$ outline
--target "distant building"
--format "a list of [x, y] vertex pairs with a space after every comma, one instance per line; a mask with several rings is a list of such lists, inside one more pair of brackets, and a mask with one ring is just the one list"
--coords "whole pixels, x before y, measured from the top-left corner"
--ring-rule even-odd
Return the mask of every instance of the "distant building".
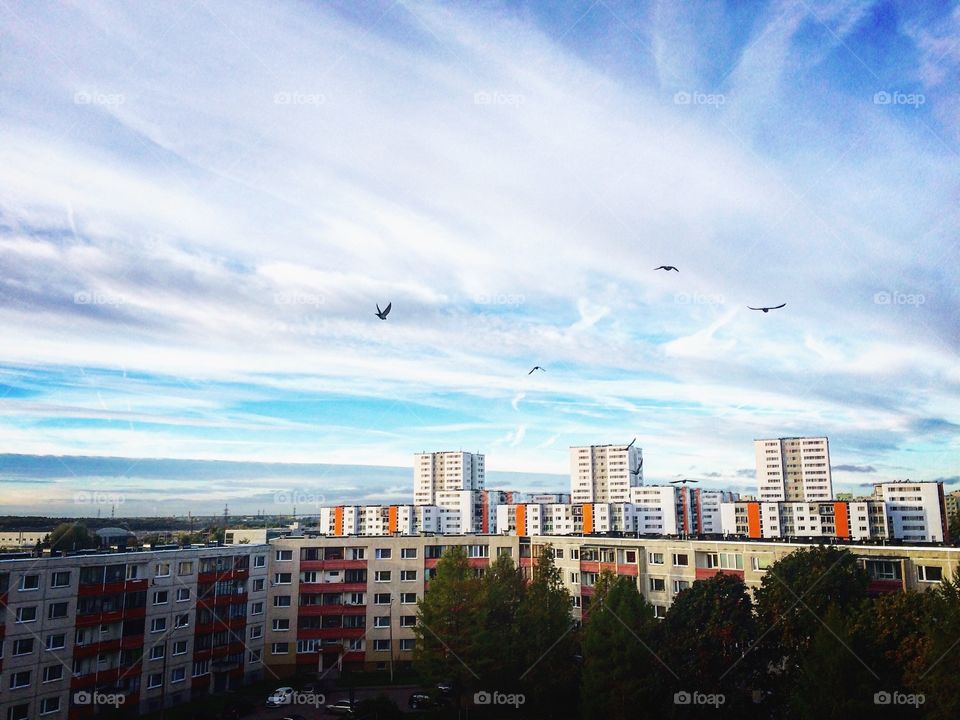
[[571, 501], [575, 504], [580, 503], [623, 503], [630, 501], [630, 488], [643, 485], [642, 454], [641, 448], [630, 445], [592, 445], [570, 448]]
[[943, 542], [949, 539], [948, 518], [942, 482], [916, 482], [908, 481], [877, 483], [874, 487], [874, 496], [885, 503], [887, 521], [892, 536], [905, 540]]
[[813, 501], [833, 499], [833, 492], [828, 437], [797, 437], [795, 438], [759, 439], [754, 441], [759, 501]]

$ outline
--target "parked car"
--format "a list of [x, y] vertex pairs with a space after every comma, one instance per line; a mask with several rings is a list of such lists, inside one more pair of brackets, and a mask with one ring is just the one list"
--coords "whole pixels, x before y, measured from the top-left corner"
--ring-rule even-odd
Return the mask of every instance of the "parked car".
[[266, 707], [277, 707], [291, 704], [293, 699], [294, 691], [293, 687], [280, 687], [273, 692], [266, 700]]
[[453, 686], [452, 682], [446, 681], [441, 681], [436, 686], [437, 690], [444, 696], [450, 696], [453, 692]]
[[420, 709], [437, 707], [439, 703], [429, 694], [425, 692], [416, 692], [411, 694], [408, 700], [408, 706], [412, 709]]
[[326, 705], [327, 712], [331, 714], [342, 715], [353, 715], [355, 708], [355, 703], [347, 699], [342, 699], [330, 704]]

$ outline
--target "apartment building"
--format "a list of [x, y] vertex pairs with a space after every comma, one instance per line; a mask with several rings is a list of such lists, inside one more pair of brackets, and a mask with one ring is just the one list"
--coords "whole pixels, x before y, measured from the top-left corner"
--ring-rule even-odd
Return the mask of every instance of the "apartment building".
[[884, 502], [887, 522], [891, 536], [909, 541], [943, 542], [949, 539], [949, 522], [942, 482], [917, 482], [908, 481], [879, 483], [874, 486], [874, 497]]
[[[236, 686], [261, 678], [268, 546], [251, 544], [225, 547], [202, 547], [142, 552], [103, 553], [0, 561], [0, 604], [5, 610], [0, 629], [2, 656], [0, 666], [0, 719], [24, 720], [92, 717], [121, 704], [142, 713], [187, 701], [201, 694]], [[96, 704], [106, 698], [111, 707]]]
[[797, 437], [795, 438], [759, 439], [754, 441], [759, 501], [806, 501], [831, 500], [833, 496], [832, 479], [828, 437]]
[[642, 450], [632, 444], [626, 445], [595, 445], [570, 448], [571, 501], [575, 504], [590, 503], [621, 503], [630, 502], [630, 488], [643, 485]]
[[485, 459], [483, 454], [459, 451], [417, 452], [414, 457], [414, 505], [439, 505], [438, 496], [442, 492], [475, 491], [485, 489]]
[[890, 532], [885, 513], [885, 504], [881, 501], [861, 499], [853, 500], [818, 502], [768, 502], [748, 501], [726, 502], [720, 504], [720, 523], [724, 534], [755, 538], [783, 538], [798, 537], [821, 538], [825, 537], [857, 540], [882, 539], [898, 537]]

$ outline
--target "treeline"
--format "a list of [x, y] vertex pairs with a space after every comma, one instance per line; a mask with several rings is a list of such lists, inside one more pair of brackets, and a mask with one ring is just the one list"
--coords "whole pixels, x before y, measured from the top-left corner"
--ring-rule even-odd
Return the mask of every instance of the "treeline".
[[635, 578], [601, 573], [582, 627], [569, 620], [572, 603], [547, 548], [537, 561], [528, 582], [509, 557], [499, 557], [482, 578], [478, 578], [461, 548], [450, 548], [440, 561], [419, 608], [415, 664], [426, 680], [452, 682], [458, 703], [474, 717], [582, 718], [609, 720], [642, 718], [780, 718], [803, 720], [858, 717], [954, 719], [960, 717], [960, 575], [930, 591], [867, 596], [867, 576], [850, 552], [835, 548], [811, 548], [793, 553], [769, 567], [760, 587], [752, 594], [738, 576], [718, 574], [680, 592], [662, 620], [638, 590]]

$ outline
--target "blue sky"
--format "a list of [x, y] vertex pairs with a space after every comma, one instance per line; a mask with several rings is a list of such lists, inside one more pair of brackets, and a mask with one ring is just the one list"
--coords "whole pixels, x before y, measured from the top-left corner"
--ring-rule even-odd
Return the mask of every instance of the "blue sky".
[[[957, 288], [960, 169], [960, 5], [936, 2], [617, 3], [215, 3], [183, 4], [23, 3], [0, 5], [0, 328], [0, 453], [49, 457], [24, 468], [0, 457], [0, 503], [21, 509], [32, 502], [69, 512], [78, 489], [124, 486], [126, 511], [150, 511], [162, 498], [144, 495], [166, 468], [147, 458], [251, 463], [236, 481], [237, 502], [256, 510], [272, 477], [258, 463], [308, 463], [303, 492], [393, 500], [398, 476], [375, 468], [409, 468], [415, 450], [458, 448], [484, 451], [490, 469], [531, 490], [549, 473], [564, 490], [569, 445], [640, 439], [649, 483], [696, 476], [715, 486], [750, 488], [754, 437], [828, 434], [840, 490], [874, 480], [956, 478], [960, 444], [960, 299]], [[180, 467], [167, 506], [217, 511], [225, 493]], [[136, 459], [136, 482], [124, 483], [79, 456]], [[368, 466], [344, 488], [318, 467]], [[386, 323], [373, 316], [374, 305], [393, 301]], [[745, 307], [783, 303], [788, 307], [765, 315]], [[679, 266], [680, 273], [652, 272], [663, 263]]]

